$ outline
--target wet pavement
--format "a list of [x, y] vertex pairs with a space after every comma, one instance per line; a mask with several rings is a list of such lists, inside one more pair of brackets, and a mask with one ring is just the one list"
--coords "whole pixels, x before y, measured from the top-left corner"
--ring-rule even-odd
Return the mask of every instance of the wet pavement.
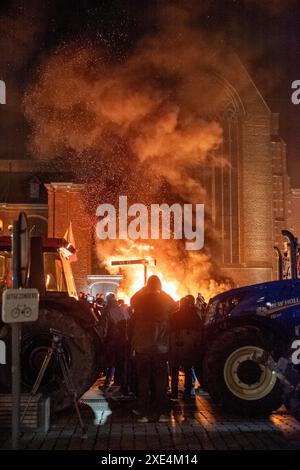
[[[136, 422], [136, 418], [132, 411], [135, 404], [131, 401], [121, 401], [116, 389], [105, 397], [95, 385], [81, 400], [80, 407], [87, 429], [88, 439], [81, 439], [81, 430], [75, 412], [71, 409], [57, 416], [52, 423], [51, 428], [46, 434], [41, 432], [26, 432], [22, 434], [21, 445], [22, 449], [59, 450], [137, 450], [141, 449], [158, 450], [209, 450], [300, 449], [300, 424], [282, 408], [267, 418], [245, 418], [229, 415], [213, 404], [208, 394], [202, 391], [193, 402], [186, 403], [181, 399], [171, 402], [172, 409], [168, 423], [151, 422], [142, 424]], [[0, 431], [0, 449], [10, 449], [10, 437], [8, 431]]]

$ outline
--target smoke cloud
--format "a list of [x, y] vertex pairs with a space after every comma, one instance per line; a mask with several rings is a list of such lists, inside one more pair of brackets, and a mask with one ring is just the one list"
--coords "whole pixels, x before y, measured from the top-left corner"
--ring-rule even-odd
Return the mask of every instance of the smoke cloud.
[[[80, 45], [76, 42], [62, 46], [43, 60], [36, 80], [28, 90], [24, 99], [24, 111], [33, 129], [29, 144], [32, 154], [38, 158], [68, 161], [78, 180], [86, 183], [85, 199], [88, 207], [93, 214], [96, 206], [103, 202], [115, 203], [119, 195], [127, 195], [130, 202], [156, 203], [175, 202], [206, 203], [206, 189], [200, 182], [199, 174], [206, 165], [224, 166], [227, 160], [216, 154], [223, 138], [221, 125], [212, 118], [226, 103], [226, 99], [213, 85], [209, 71], [214, 66], [230, 67], [230, 58], [220, 46], [211, 42], [209, 46], [198, 30], [191, 27], [191, 18], [187, 9], [168, 5], [161, 9], [161, 24], [158, 33], [143, 38], [131, 54], [115, 62], [108, 56], [105, 47], [86, 42]], [[133, 258], [145, 252], [156, 258], [158, 267], [168, 281], [174, 279], [182, 286], [180, 293], [194, 292], [201, 288], [206, 290], [207, 296], [224, 287], [212, 259], [212, 250], [218, 245], [213, 241], [218, 237], [209, 219], [208, 203], [206, 215], [206, 247], [202, 252], [193, 253], [185, 251], [183, 245], [177, 241], [163, 241], [159, 243], [135, 244], [131, 242], [116, 241], [98, 242], [98, 257], [110, 269], [107, 263], [112, 257], [125, 256]]]

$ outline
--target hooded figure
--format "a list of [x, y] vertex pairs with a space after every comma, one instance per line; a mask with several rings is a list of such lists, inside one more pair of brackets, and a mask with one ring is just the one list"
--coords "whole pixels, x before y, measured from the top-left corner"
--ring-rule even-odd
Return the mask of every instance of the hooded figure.
[[156, 276], [150, 276], [146, 285], [131, 298], [132, 316], [132, 339], [131, 346], [135, 355], [137, 379], [138, 407], [139, 422], [148, 422], [147, 414], [149, 401], [149, 392], [151, 388], [154, 392], [154, 401], [156, 409], [160, 414], [159, 421], [162, 422], [169, 420], [165, 415], [167, 403], [167, 363], [169, 347], [169, 329], [170, 315], [175, 309], [175, 303], [169, 295], [162, 291], [161, 280]]
[[161, 354], [167, 354], [169, 349], [169, 327], [170, 313], [175, 310], [175, 303], [169, 295], [162, 291], [161, 280], [154, 275], [149, 277], [147, 284], [131, 298], [131, 306], [133, 310], [133, 316], [132, 349], [137, 353], [141, 353], [150, 354], [154, 353]]

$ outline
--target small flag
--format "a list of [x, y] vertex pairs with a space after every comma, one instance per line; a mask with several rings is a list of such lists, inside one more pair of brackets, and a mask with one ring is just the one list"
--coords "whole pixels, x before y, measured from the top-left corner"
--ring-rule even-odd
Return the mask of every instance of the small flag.
[[[64, 235], [64, 239], [73, 246], [74, 249], [76, 249], [75, 239], [74, 236], [72, 227], [72, 223], [71, 221], [69, 227]], [[78, 260], [76, 252], [72, 254], [69, 259], [71, 263], [74, 262], [76, 262]]]

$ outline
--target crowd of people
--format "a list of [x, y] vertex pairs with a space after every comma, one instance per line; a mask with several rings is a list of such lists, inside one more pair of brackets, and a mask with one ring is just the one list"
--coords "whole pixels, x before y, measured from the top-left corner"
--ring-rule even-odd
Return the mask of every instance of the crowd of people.
[[179, 371], [184, 372], [184, 386], [183, 399], [192, 400], [195, 396], [195, 388], [196, 378], [195, 369], [201, 337], [204, 310], [206, 305], [203, 297], [199, 293], [196, 300], [191, 294], [186, 296], [176, 303], [168, 294], [163, 291], [160, 279], [154, 275], [149, 277], [147, 285], [134, 294], [130, 301], [130, 305], [126, 305], [122, 299], [117, 300], [113, 293], [107, 294], [105, 298], [101, 293], [94, 298], [81, 293], [79, 298], [90, 302], [101, 311], [100, 320], [104, 345], [106, 374], [104, 382], [101, 386], [102, 393], [108, 393], [112, 383], [119, 386], [121, 397], [135, 399], [133, 411], [137, 417], [137, 422], [148, 422], [150, 417], [157, 416], [158, 422], [167, 422], [169, 418], [170, 399], [177, 399], [179, 392]]

